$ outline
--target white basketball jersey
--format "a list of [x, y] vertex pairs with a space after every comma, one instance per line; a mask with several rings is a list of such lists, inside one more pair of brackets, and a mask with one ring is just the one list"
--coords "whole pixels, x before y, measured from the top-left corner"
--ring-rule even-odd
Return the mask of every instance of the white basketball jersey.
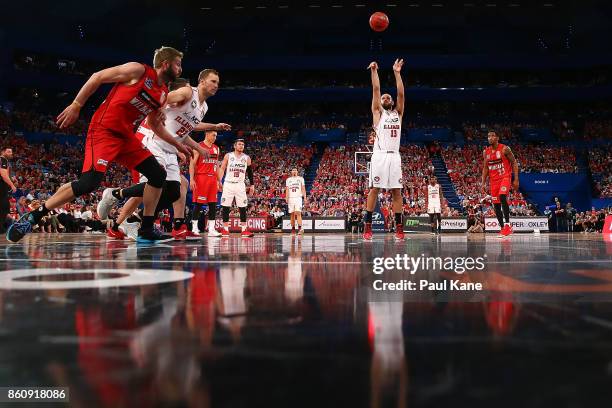
[[396, 110], [389, 111], [387, 110], [383, 110], [378, 124], [375, 130], [376, 132], [376, 137], [373, 150], [376, 151], [390, 151], [399, 152], [401, 133], [401, 123], [402, 119]]
[[[165, 122], [165, 128], [178, 142], [182, 142], [190, 133], [203, 119], [208, 109], [207, 103], [205, 101], [200, 105], [199, 100], [198, 87], [192, 87], [192, 98], [178, 107], [167, 106], [163, 109], [166, 117]], [[177, 153], [176, 148], [156, 135], [153, 140], [165, 151], [171, 153]], [[145, 121], [137, 131], [146, 136], [154, 136], [152, 131]]]
[[248, 161], [249, 156], [244, 153], [237, 157], [233, 151], [229, 153], [228, 161], [225, 178], [225, 182], [245, 182], [245, 178]]
[[430, 184], [428, 184], [428, 202], [430, 205], [433, 204], [438, 204], [439, 206], [440, 200], [440, 188], [439, 184], [437, 184], [433, 186]]
[[289, 194], [288, 199], [302, 199], [302, 188], [305, 184], [303, 177], [297, 176], [295, 177], [291, 177], [287, 178], [286, 182], [286, 186], [289, 190]]

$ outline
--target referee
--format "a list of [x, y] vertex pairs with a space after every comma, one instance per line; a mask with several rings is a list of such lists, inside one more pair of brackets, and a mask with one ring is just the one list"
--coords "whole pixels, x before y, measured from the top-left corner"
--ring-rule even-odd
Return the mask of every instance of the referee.
[[0, 152], [0, 233], [4, 233], [6, 230], [6, 223], [7, 217], [10, 211], [10, 205], [9, 198], [12, 193], [16, 192], [16, 188], [10, 176], [9, 160], [13, 158], [13, 153], [11, 147], [4, 147]]

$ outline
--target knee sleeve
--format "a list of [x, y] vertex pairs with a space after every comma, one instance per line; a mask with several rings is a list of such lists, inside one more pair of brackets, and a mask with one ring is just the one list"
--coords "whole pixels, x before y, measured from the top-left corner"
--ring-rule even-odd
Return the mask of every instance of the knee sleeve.
[[438, 221], [438, 225], [442, 224], [441, 223], [441, 215], [442, 214], [438, 213], [437, 212], [436, 217]]
[[430, 223], [433, 224], [434, 220], [435, 214], [429, 214]]
[[216, 218], [216, 214], [217, 206], [216, 202], [212, 202], [214, 203], [208, 203], [208, 219], [214, 221]]
[[93, 170], [88, 171], [83, 173], [77, 181], [70, 183], [74, 194], [77, 197], [84, 195], [89, 194], [95, 190], [102, 182], [104, 178], [104, 173]]
[[230, 207], [223, 206], [222, 208], [222, 212], [223, 222], [229, 222], [230, 211]]
[[[147, 183], [153, 187], [158, 188], [162, 188], [166, 179], [167, 175], [165, 169], [161, 167], [161, 166], [153, 156], [146, 159], [134, 168], [147, 178]], [[179, 187], [180, 189], [180, 182]]]
[[247, 218], [247, 208], [245, 207], [241, 207], [239, 208], [240, 216], [240, 220], [242, 223], [246, 222]]

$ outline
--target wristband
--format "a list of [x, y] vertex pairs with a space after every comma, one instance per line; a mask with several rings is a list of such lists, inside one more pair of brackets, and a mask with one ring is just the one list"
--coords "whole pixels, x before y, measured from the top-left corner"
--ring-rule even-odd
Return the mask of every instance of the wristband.
[[82, 108], [83, 106], [82, 104], [75, 99], [72, 103], [73, 104], [77, 106], [78, 108]]

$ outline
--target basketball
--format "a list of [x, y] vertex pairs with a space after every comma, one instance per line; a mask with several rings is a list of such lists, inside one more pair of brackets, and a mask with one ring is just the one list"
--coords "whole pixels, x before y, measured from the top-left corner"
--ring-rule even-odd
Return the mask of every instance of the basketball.
[[389, 18], [385, 13], [381, 12], [375, 12], [370, 16], [369, 22], [371, 29], [377, 32], [381, 32], [386, 30], [389, 24]]

